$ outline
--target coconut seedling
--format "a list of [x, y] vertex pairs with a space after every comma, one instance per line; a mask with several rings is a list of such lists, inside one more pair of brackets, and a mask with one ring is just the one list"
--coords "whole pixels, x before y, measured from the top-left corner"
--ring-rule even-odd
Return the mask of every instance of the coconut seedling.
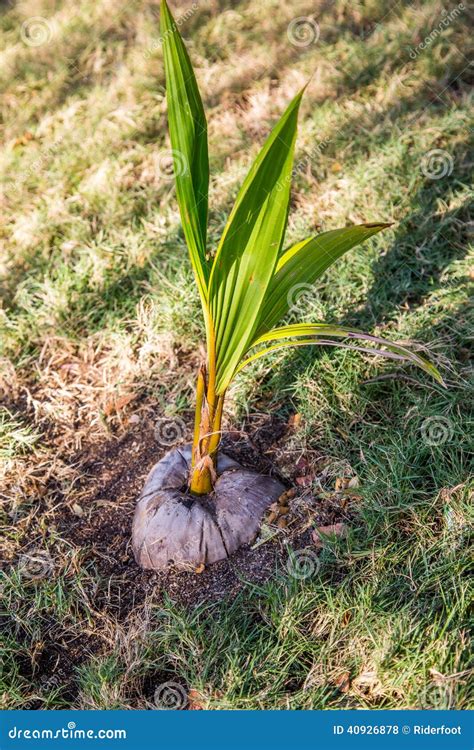
[[290, 247], [283, 246], [288, 214], [298, 112], [303, 92], [298, 92], [274, 127], [243, 182], [217, 248], [207, 246], [209, 165], [206, 117], [190, 59], [165, 0], [161, 1], [161, 30], [166, 79], [169, 130], [174, 162], [176, 193], [184, 233], [202, 305], [208, 357], [197, 373], [195, 422], [193, 444], [170, 451], [151, 471], [139, 501], [134, 519], [133, 544], [137, 561], [144, 567], [159, 569], [171, 564], [192, 568], [222, 559], [255, 537], [266, 509], [285, 490], [278, 480], [246, 470], [219, 451], [225, 395], [234, 377], [251, 362], [285, 346], [338, 345], [413, 363], [441, 382], [438, 370], [421, 356], [402, 345], [348, 328], [323, 322], [286, 325], [281, 323], [290, 309], [294, 289], [303, 284], [312, 284], [342, 255], [391, 224], [378, 222], [349, 226], [315, 235]]

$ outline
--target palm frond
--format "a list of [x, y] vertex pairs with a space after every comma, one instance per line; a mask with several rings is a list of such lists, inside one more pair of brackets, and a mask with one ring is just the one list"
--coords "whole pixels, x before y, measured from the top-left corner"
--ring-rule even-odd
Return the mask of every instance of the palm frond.
[[[441, 384], [445, 384], [437, 368], [427, 360], [403, 345], [389, 341], [383, 338], [345, 327], [336, 325], [323, 323], [309, 324], [303, 323], [276, 328], [264, 334], [256, 340], [251, 348], [271, 342], [285, 340], [284, 343], [272, 344], [252, 354], [243, 361], [236, 370], [237, 373], [252, 362], [270, 352], [285, 347], [308, 345], [317, 345], [342, 346], [346, 348], [356, 349], [363, 352], [410, 362], [425, 371]], [[327, 337], [367, 342], [376, 346], [372, 348], [355, 346], [351, 344], [334, 341]]]

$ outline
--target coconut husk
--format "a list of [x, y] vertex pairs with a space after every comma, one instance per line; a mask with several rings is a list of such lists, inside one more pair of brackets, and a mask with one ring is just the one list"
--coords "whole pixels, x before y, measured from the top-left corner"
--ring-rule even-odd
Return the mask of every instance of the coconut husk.
[[281, 483], [275, 479], [244, 468], [224, 453], [219, 452], [217, 464], [217, 479], [212, 495], [198, 497], [191, 495], [187, 488], [191, 458], [191, 445], [170, 450], [153, 468], [147, 478], [136, 508], [133, 524], [132, 545], [137, 564], [146, 569], [164, 570], [170, 567], [192, 570], [227, 558], [241, 546], [252, 542], [259, 530], [263, 516], [268, 508], [281, 494], [285, 489]]

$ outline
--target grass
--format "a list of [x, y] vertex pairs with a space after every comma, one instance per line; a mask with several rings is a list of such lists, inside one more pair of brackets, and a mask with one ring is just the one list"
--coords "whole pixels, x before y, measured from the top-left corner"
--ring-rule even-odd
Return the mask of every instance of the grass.
[[[293, 482], [297, 460], [304, 455], [315, 482], [301, 493], [333, 497], [336, 478], [358, 475], [360, 498], [346, 512], [349, 536], [324, 546], [314, 575], [296, 581], [281, 562], [265, 583], [246, 582], [237, 598], [215, 598], [191, 609], [151, 589], [123, 614], [121, 606], [130, 585], [118, 572], [105, 573], [89, 542], [73, 541], [67, 526], [99, 512], [95, 480], [105, 484], [110, 463], [91, 465], [91, 455], [122, 442], [135, 430], [133, 417], [154, 414], [180, 420], [189, 428], [202, 324], [166, 160], [164, 81], [156, 7], [153, 2], [54, 4], [33, 0], [1, 11], [3, 121], [0, 160], [2, 195], [0, 272], [2, 276], [0, 454], [2, 461], [2, 596], [6, 617], [0, 686], [3, 707], [92, 708], [153, 707], [155, 688], [170, 681], [183, 687], [203, 708], [471, 708], [468, 622], [472, 471], [472, 388], [469, 380], [473, 322], [472, 200], [470, 151], [470, 80], [467, 9], [421, 51], [418, 46], [440, 23], [444, 6], [436, 0], [420, 3], [292, 3], [197, 3], [180, 29], [190, 42], [209, 121], [211, 162], [210, 239], [216, 242], [245, 171], [285, 102], [314, 73], [301, 111], [289, 241], [354, 221], [394, 221], [393, 228], [342, 259], [298, 304], [307, 321], [332, 320], [399, 339], [413, 339], [442, 369], [449, 388], [444, 390], [414, 369], [347, 351], [299, 350], [258, 361], [235, 382], [227, 407], [226, 426], [254, 434], [268, 413], [285, 422], [294, 413], [301, 415], [299, 426], [266, 448], [277, 468]], [[320, 37], [305, 47], [292, 43], [286, 32], [291, 19], [315, 14]], [[21, 39], [22, 24], [35, 15], [46, 19], [46, 42], [34, 48]], [[433, 165], [431, 151], [441, 150], [441, 171]], [[131, 510], [135, 496], [129, 489], [124, 510]], [[111, 539], [110, 561], [117, 556]]]

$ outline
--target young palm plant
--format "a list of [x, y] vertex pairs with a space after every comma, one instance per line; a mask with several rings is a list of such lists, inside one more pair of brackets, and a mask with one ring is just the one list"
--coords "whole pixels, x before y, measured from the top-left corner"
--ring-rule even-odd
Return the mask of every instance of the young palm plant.
[[225, 556], [255, 535], [265, 509], [283, 489], [277, 481], [242, 470], [236, 463], [218, 453], [224, 401], [227, 390], [235, 375], [250, 363], [268, 353], [288, 346], [341, 345], [413, 363], [442, 382], [436, 367], [404, 346], [345, 327], [323, 323], [278, 325], [290, 309], [293, 290], [302, 284], [313, 284], [341, 255], [391, 224], [371, 223], [346, 227], [316, 235], [283, 250], [288, 213], [298, 112], [303, 92], [297, 94], [271, 132], [242, 185], [214, 255], [209, 252], [207, 240], [209, 166], [206, 118], [190, 59], [165, 0], [161, 1], [161, 28], [166, 78], [169, 132], [174, 159], [176, 191], [183, 229], [201, 300], [206, 332], [207, 358], [198, 371], [193, 447], [171, 452], [152, 471], [139, 502], [134, 525], [134, 546], [137, 559], [146, 567], [164, 567], [172, 561], [183, 566], [210, 562]]

